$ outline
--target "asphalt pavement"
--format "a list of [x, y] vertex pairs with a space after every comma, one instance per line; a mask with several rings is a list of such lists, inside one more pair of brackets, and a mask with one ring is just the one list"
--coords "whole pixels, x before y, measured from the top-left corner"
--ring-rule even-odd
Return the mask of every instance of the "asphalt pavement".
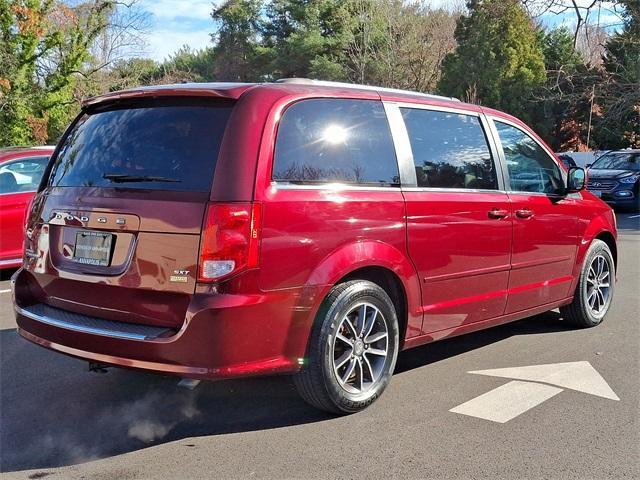
[[[576, 330], [564, 324], [555, 311], [514, 323], [401, 352], [394, 378], [382, 398], [366, 411], [340, 418], [318, 412], [299, 399], [290, 380], [285, 377], [245, 379], [201, 384], [193, 390], [178, 387], [176, 378], [110, 368], [109, 373], [89, 373], [85, 362], [54, 353], [23, 340], [16, 334], [6, 271], [0, 284], [0, 470], [3, 478], [92, 479], [284, 478], [591, 479], [640, 478], [640, 215], [618, 214], [620, 232], [618, 281], [614, 302], [605, 322], [594, 329]], [[519, 400], [535, 403], [497, 421], [452, 411], [468, 411], [477, 404], [499, 410], [505, 389], [521, 386], [543, 390], [544, 400], [537, 403], [522, 395], [508, 401], [514, 406]], [[467, 372], [551, 364], [543, 369], [564, 368], [564, 375], [547, 376], [539, 384], [531, 370], [522, 369], [503, 378]], [[575, 366], [595, 383], [581, 382]], [[516, 386], [510, 378], [524, 378]]]

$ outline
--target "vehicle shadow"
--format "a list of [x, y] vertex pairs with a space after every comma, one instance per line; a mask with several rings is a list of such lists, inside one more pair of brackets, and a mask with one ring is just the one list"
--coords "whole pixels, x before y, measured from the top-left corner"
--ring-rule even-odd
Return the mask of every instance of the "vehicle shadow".
[[[194, 390], [181, 389], [174, 378], [121, 369], [110, 369], [108, 374], [88, 373], [85, 362], [54, 353], [23, 340], [13, 329], [0, 331], [0, 417], [2, 428], [0, 435], [0, 472], [48, 468], [79, 463], [129, 452], [159, 444], [193, 437], [276, 428], [326, 420], [333, 417], [308, 406], [298, 397], [289, 377], [261, 378], [202, 383]], [[404, 372], [498, 342], [512, 336], [565, 331], [569, 328], [558, 321], [559, 313], [549, 313], [510, 324], [420, 347], [400, 354], [396, 373]], [[186, 439], [181, 447], [194, 446]]]

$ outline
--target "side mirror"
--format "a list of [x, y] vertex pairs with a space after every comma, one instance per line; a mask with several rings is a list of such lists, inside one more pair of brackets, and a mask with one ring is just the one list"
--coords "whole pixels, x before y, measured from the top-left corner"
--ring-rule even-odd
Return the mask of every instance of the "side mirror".
[[592, 163], [586, 164], [586, 167], [584, 168], [588, 168], [587, 169], [591, 167], [592, 165]]
[[586, 173], [584, 169], [579, 167], [572, 167], [568, 169], [567, 187], [566, 192], [571, 193], [578, 192], [584, 189], [586, 185]]

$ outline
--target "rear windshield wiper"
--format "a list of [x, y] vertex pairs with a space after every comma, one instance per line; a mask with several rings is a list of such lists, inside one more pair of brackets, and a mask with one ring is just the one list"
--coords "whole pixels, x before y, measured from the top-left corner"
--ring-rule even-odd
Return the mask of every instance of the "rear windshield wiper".
[[178, 183], [182, 180], [165, 177], [157, 176], [136, 175], [124, 174], [104, 174], [102, 177], [105, 179], [118, 183], [119, 182], [123, 183], [128, 182], [157, 182], [174, 183]]

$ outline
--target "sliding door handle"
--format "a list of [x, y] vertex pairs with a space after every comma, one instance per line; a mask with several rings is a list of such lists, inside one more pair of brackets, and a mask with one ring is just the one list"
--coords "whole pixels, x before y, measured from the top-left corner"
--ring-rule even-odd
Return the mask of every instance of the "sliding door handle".
[[496, 219], [500, 219], [505, 218], [509, 215], [509, 211], [505, 209], [502, 209], [494, 208], [488, 212], [488, 214], [489, 218]]
[[527, 209], [517, 209], [515, 213], [518, 218], [526, 219], [531, 217], [535, 214], [531, 210]]

